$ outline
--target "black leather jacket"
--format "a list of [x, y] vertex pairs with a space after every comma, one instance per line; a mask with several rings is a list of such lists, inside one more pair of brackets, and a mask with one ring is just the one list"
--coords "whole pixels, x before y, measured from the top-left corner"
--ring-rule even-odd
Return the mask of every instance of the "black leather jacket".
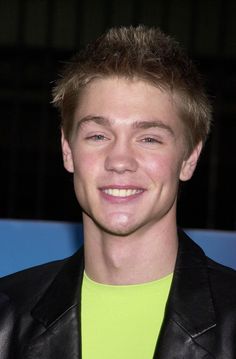
[[[81, 250], [68, 259], [51, 263], [17, 273], [0, 279], [0, 359], [76, 359], [81, 358], [80, 307], [80, 295], [83, 270], [83, 250]], [[154, 358], [163, 359], [236, 359], [236, 272], [218, 264], [207, 258], [199, 247], [183, 234], [180, 234], [179, 247], [175, 271], [168, 301], [164, 320], [155, 351]]]

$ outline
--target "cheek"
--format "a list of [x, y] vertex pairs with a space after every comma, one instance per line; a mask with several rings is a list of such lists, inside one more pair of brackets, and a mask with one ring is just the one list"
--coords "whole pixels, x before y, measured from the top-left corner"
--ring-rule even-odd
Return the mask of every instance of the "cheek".
[[154, 180], [162, 177], [166, 177], [168, 172], [168, 167], [170, 171], [170, 169], [168, 165], [169, 162], [167, 157], [165, 156], [154, 156], [148, 160], [147, 159], [144, 163], [144, 170], [149, 176], [151, 178]]
[[94, 162], [93, 158], [90, 157], [92, 156], [86, 156], [85, 152], [80, 152], [78, 151], [74, 157], [74, 178], [73, 176], [74, 187], [77, 199], [81, 206], [83, 207], [85, 202], [88, 197], [90, 192], [91, 192], [91, 183], [94, 177], [95, 170], [94, 169]]
[[95, 171], [98, 164], [98, 161], [95, 155], [92, 155], [82, 151], [78, 151], [76, 155], [74, 157], [74, 161], [75, 175], [90, 177]]
[[150, 160], [145, 162], [144, 170], [145, 172], [154, 183], [162, 181], [169, 181], [167, 182], [174, 181], [178, 181], [181, 167], [180, 162], [176, 157], [177, 156], [168, 156], [164, 155], [162, 156], [153, 156]]

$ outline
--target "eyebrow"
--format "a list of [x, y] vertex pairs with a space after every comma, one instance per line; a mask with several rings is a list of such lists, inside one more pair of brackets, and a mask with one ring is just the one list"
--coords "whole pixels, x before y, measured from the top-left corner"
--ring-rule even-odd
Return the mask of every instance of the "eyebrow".
[[168, 125], [159, 120], [153, 120], [151, 121], [136, 121], [133, 123], [133, 127], [135, 128], [142, 129], [157, 128], [155, 127], [160, 128], [166, 130], [173, 136], [175, 135], [173, 129]]
[[88, 115], [79, 120], [76, 125], [76, 131], [77, 131], [84, 125], [89, 122], [94, 122], [100, 125], [104, 126], [111, 127], [111, 123], [109, 119], [101, 116], [96, 116]]
[[[152, 120], [150, 121], [136, 121], [132, 123], [132, 127], [136, 129], [160, 128], [165, 130], [169, 132], [174, 138], [175, 136], [173, 129], [168, 125], [167, 125], [160, 120]], [[76, 131], [77, 131], [84, 125], [89, 122], [94, 122], [102, 126], [107, 127], [111, 127], [112, 123], [110, 119], [105, 117], [99, 116], [88, 115], [79, 120], [76, 126]]]

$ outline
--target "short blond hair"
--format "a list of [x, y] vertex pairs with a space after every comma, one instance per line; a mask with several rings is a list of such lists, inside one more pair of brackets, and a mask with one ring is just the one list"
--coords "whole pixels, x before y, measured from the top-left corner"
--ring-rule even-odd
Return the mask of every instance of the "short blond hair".
[[157, 28], [148, 28], [144, 26], [112, 28], [93, 42], [88, 44], [86, 48], [78, 53], [66, 66], [61, 77], [57, 82], [53, 90], [53, 102], [60, 112], [65, 136], [69, 139], [72, 129], [75, 109], [78, 105], [79, 94], [86, 85], [95, 78], [102, 78], [114, 76], [118, 76], [132, 79], [137, 78], [145, 81], [158, 88], [170, 92], [175, 100], [179, 116], [185, 125], [188, 148], [190, 152], [200, 141], [205, 142], [210, 129], [212, 116], [211, 105], [205, 91], [201, 77], [194, 65], [177, 42]]

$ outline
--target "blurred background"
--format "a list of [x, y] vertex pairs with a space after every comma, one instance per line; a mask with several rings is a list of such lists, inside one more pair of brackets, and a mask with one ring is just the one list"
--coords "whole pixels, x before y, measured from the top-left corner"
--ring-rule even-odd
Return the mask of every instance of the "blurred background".
[[214, 105], [214, 125], [194, 178], [182, 187], [179, 202], [179, 224], [185, 227], [205, 228], [235, 230], [236, 226], [236, 117], [235, 91], [236, 87], [236, 5], [235, 0], [98, 0], [0, 0], [0, 152], [1, 156], [0, 189], [0, 218], [7, 218], [57, 220], [77, 222], [81, 220], [81, 212], [74, 195], [71, 175], [66, 173], [62, 164], [60, 146], [60, 133], [58, 115], [50, 104], [53, 81], [57, 78], [63, 63], [88, 42], [95, 38], [110, 26], [131, 25], [143, 24], [153, 26], [157, 26], [177, 39], [187, 51], [204, 75], [208, 92]]

